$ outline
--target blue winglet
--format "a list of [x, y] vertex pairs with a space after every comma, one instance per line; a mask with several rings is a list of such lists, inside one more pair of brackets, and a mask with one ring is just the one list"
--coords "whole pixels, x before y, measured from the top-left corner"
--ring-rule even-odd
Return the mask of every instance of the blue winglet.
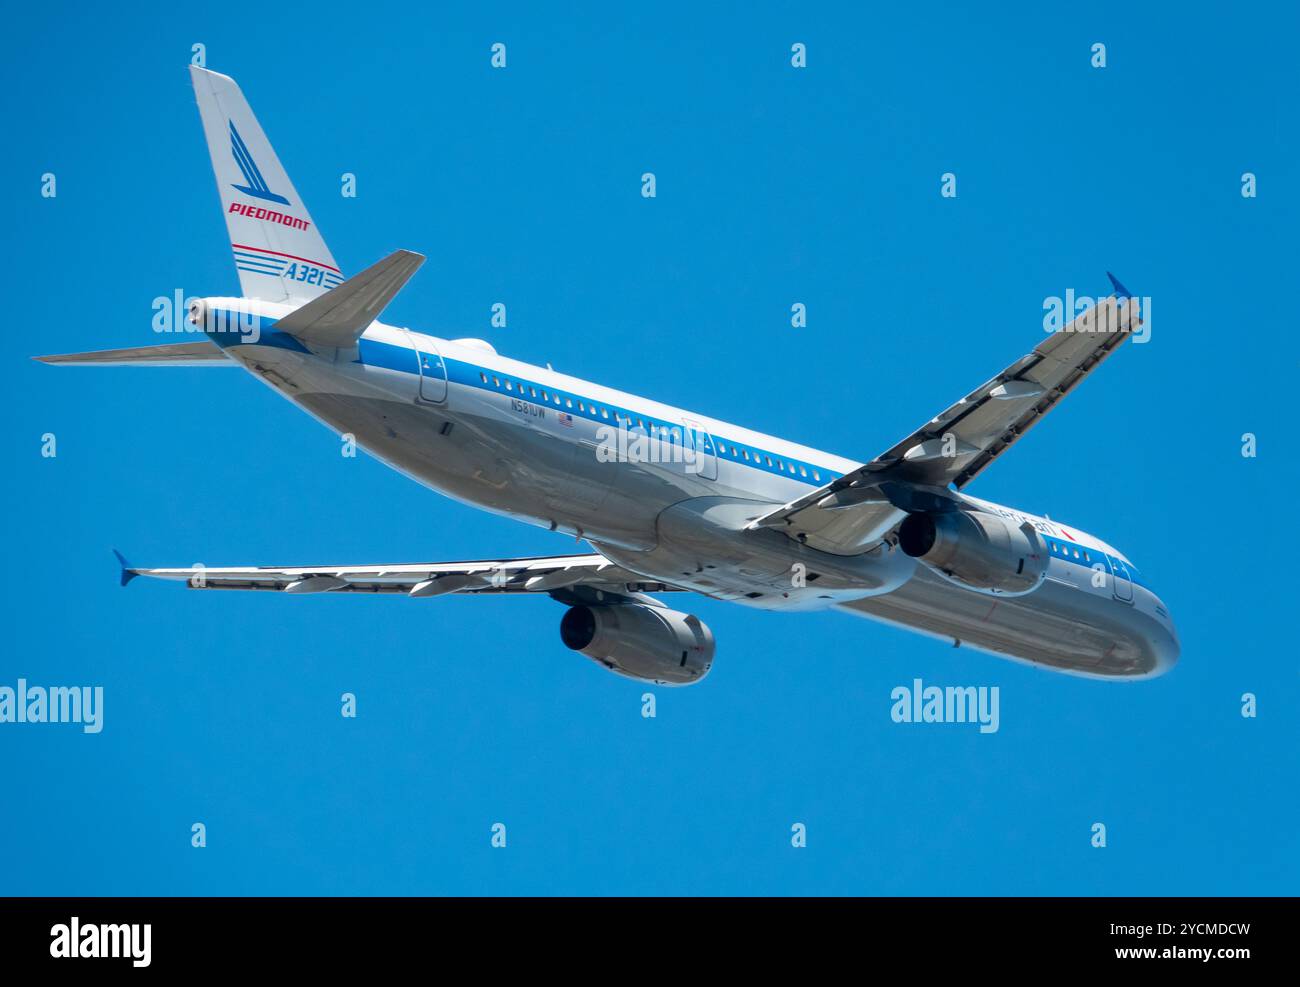
[[1107, 276], [1111, 282], [1115, 290], [1116, 296], [1121, 299], [1133, 297], [1131, 293], [1111, 272], [1107, 271]]
[[120, 552], [114, 549], [113, 553], [118, 561], [120, 566], [120, 586], [125, 587], [130, 581], [138, 576], [138, 573], [133, 570], [128, 562]]

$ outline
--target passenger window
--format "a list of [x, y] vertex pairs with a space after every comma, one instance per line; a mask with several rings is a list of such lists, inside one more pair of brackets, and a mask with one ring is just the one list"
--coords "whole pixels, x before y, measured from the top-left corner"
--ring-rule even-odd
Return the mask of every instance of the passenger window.
[[813, 474], [814, 480], [820, 481], [820, 476], [818, 471], [814, 469]]
[[494, 375], [492, 379], [494, 386], [500, 388], [500, 382], [499, 378]]
[[487, 383], [487, 376], [484, 372], [480, 372], [480, 376], [483, 383]]
[[506, 385], [506, 390], [510, 391], [513, 390], [513, 385], [511, 381], [507, 380]]
[[746, 461], [748, 461], [750, 457], [749, 455], [749, 451], [748, 450], [744, 450], [743, 452], [743, 456]]

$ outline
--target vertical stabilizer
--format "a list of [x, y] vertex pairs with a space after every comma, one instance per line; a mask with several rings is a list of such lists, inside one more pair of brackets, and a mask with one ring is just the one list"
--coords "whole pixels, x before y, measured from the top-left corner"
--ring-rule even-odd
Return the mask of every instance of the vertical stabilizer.
[[196, 66], [189, 67], [244, 297], [290, 303], [310, 301], [341, 283], [343, 275], [234, 79]]

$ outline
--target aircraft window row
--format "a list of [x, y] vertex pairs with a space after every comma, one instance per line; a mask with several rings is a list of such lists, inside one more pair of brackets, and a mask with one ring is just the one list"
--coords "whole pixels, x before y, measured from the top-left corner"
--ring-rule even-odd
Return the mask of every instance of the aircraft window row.
[[1067, 558], [1071, 557], [1087, 562], [1091, 561], [1090, 553], [1085, 550], [1081, 553], [1077, 547], [1072, 549], [1071, 547], [1057, 542], [1051, 542], [1050, 547], [1053, 552]]
[[[777, 459], [774, 463], [770, 456], [764, 456], [756, 451], [751, 454], [750, 450], [731, 445], [730, 454], [733, 459], [741, 459], [759, 464], [766, 463], [769, 467], [773, 467], [783, 472], [787, 471], [792, 475], [797, 475], [807, 478], [810, 472], [806, 466]], [[719, 441], [718, 446], [719, 453], [724, 456], [728, 454], [728, 445]], [[811, 474], [814, 480], [820, 482], [820, 472], [814, 468]]]
[[[507, 379], [504, 383], [504, 390], [514, 392], [534, 398], [540, 397], [536, 387]], [[558, 406], [562, 405], [572, 409], [575, 403], [571, 397], [563, 397], [559, 394], [551, 394], [544, 388], [540, 393], [541, 400]], [[577, 407], [580, 412], [589, 413], [593, 417], [610, 418], [610, 409], [593, 405], [588, 406], [584, 401], [578, 400]], [[493, 386], [499, 388], [503, 386], [500, 378], [494, 375], [490, 378]], [[479, 372], [482, 382], [487, 383], [488, 377], [485, 372]], [[615, 421], [620, 420], [620, 412], [614, 411]], [[630, 427], [631, 418], [627, 419]], [[638, 420], [638, 425], [645, 426]]]
[[[809, 474], [808, 467], [791, 462], [787, 463], [779, 459], [774, 461], [771, 456], [748, 450], [718, 442], [717, 447], [719, 454], [725, 456], [729, 451], [733, 459], [742, 459], [758, 464], [807, 478]], [[648, 427], [643, 419], [637, 418], [634, 426], [646, 430], [651, 434], [660, 433], [670, 441], [681, 441], [680, 432], [676, 429], [650, 422]], [[507, 379], [504, 383], [504, 390], [536, 398], [540, 395], [535, 387]], [[588, 413], [593, 417], [610, 418], [610, 409], [592, 404], [588, 406], [584, 400], [577, 400], [577, 409], [582, 413]], [[541, 400], [570, 408], [574, 408], [574, 399], [557, 394], [552, 395], [544, 388], [540, 393]], [[633, 418], [616, 410], [613, 414], [614, 420], [625, 423], [628, 428], [633, 427]], [[490, 379], [493, 386], [499, 389], [503, 387], [502, 380], [493, 374]], [[814, 468], [811, 472], [813, 480], [820, 482], [820, 472]], [[480, 379], [485, 384], [490, 380], [485, 371], [480, 371]]]
[[[575, 406], [572, 397], [564, 397], [558, 393], [552, 394], [544, 388], [540, 391], [534, 386], [506, 379], [504, 383], [504, 389], [509, 392], [514, 392], [550, 403], [552, 402], [557, 406], [565, 406], [571, 409]], [[578, 410], [583, 413], [589, 413], [593, 417], [610, 418], [610, 409], [593, 404], [589, 406], [580, 399], [577, 403]], [[494, 374], [491, 378], [492, 385], [499, 389], [503, 386], [501, 379]], [[489, 378], [485, 372], [480, 371], [481, 381], [486, 384]], [[614, 420], [620, 420], [620, 412], [614, 411]], [[630, 426], [631, 419], [627, 419]]]

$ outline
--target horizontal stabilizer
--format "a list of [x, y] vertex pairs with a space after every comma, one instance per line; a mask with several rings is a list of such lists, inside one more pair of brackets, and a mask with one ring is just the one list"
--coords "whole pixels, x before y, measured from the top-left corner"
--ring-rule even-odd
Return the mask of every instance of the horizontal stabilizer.
[[399, 250], [276, 322], [276, 329], [291, 334], [303, 342], [328, 347], [351, 347], [369, 325], [373, 323], [425, 260], [424, 256], [407, 250]]
[[60, 354], [34, 357], [36, 361], [48, 364], [82, 366], [238, 366], [221, 349], [207, 339], [194, 342], [157, 345], [67, 354]]

